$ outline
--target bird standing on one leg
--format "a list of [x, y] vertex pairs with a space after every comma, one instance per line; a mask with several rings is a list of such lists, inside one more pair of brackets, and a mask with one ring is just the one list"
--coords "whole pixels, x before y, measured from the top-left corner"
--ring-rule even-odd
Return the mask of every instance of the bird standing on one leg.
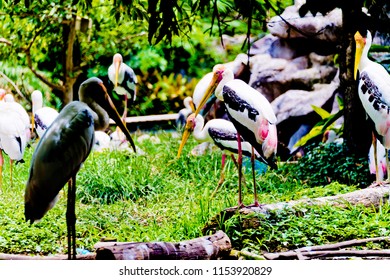
[[[213, 69], [213, 76], [210, 83], [200, 104], [195, 113], [196, 116], [200, 109], [214, 92], [217, 98], [225, 103], [226, 108], [229, 118], [237, 130], [238, 150], [238, 154], [239, 176], [241, 176], [242, 156], [242, 152], [240, 148], [241, 136], [244, 140], [249, 142], [260, 155], [263, 161], [273, 169], [277, 168], [275, 160], [277, 145], [276, 118], [270, 103], [262, 94], [241, 80], [235, 79], [232, 70], [222, 65], [216, 65]], [[256, 194], [256, 189], [254, 189], [255, 198], [254, 205], [259, 206]], [[239, 207], [243, 206], [242, 201], [239, 200]], [[241, 191], [240, 179], [239, 184], [239, 194]]]
[[[376, 172], [376, 183], [378, 184], [382, 183], [379, 176], [377, 156], [376, 139], [380, 141], [385, 148], [385, 154], [388, 154], [388, 150], [390, 146], [390, 76], [384, 67], [380, 64], [373, 61], [368, 58], [368, 52], [371, 46], [372, 40], [371, 34], [368, 30], [365, 38], [357, 31], [354, 37], [356, 45], [354, 77], [358, 82], [358, 94], [369, 120], [372, 124], [373, 130], [374, 159]], [[390, 178], [389, 170], [390, 168], [388, 157], [386, 157], [387, 173], [388, 177], [386, 182], [389, 182]]]
[[59, 115], [41, 138], [33, 154], [25, 191], [25, 218], [32, 223], [42, 218], [55, 204], [61, 189], [68, 181], [68, 197], [66, 218], [68, 230], [68, 258], [76, 259], [75, 212], [75, 193], [77, 172], [90, 153], [94, 143], [94, 131], [107, 129], [110, 116], [125, 133], [135, 152], [135, 146], [131, 137], [114, 106], [101, 80], [97, 78], [91, 78], [81, 83], [79, 91], [79, 101], [74, 101], [66, 105], [61, 111]]

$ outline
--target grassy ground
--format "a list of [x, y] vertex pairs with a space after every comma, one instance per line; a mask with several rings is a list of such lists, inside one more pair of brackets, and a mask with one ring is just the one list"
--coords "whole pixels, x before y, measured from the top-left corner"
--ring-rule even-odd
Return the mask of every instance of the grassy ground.
[[[76, 214], [78, 219], [76, 224], [78, 248], [93, 250], [93, 245], [103, 237], [115, 238], [119, 241], [177, 241], [191, 239], [203, 235], [202, 229], [207, 222], [222, 210], [237, 204], [237, 175], [234, 165], [228, 160], [225, 182], [216, 196], [211, 201], [210, 197], [219, 179], [221, 153], [217, 150], [210, 154], [198, 157], [190, 156], [190, 151], [197, 143], [191, 138], [187, 144], [180, 159], [175, 159], [180, 139], [169, 133], [157, 133], [160, 143], [149, 140], [138, 142], [136, 137], [137, 146], [144, 151], [146, 155], [135, 155], [131, 153], [118, 151], [98, 153], [92, 153], [78, 173]], [[387, 205], [379, 209], [369, 209], [353, 206], [343, 209], [327, 207], [313, 207], [272, 213], [266, 218], [260, 228], [243, 230], [240, 226], [240, 217], [236, 216], [222, 224], [221, 228], [229, 235], [236, 249], [246, 249], [258, 253], [262, 250], [271, 252], [350, 239], [388, 235], [390, 228], [390, 209]], [[65, 215], [66, 205], [65, 187], [58, 204], [45, 215], [41, 222], [30, 226], [24, 220], [24, 190], [33, 149], [31, 146], [25, 152], [25, 163], [15, 166], [13, 186], [9, 184], [9, 165], [7, 159], [3, 171], [3, 186], [0, 198], [0, 252], [5, 253], [32, 254], [49, 254], [66, 253], [67, 248]], [[282, 168], [276, 172], [269, 172], [265, 175], [258, 175], [259, 189], [259, 200], [263, 203], [270, 203], [308, 197], [315, 197], [338, 194], [356, 190], [357, 186], [334, 183], [329, 185], [310, 187], [298, 180], [288, 168]], [[244, 204], [253, 203], [251, 172], [249, 168], [246, 173], [246, 187], [244, 187]]]

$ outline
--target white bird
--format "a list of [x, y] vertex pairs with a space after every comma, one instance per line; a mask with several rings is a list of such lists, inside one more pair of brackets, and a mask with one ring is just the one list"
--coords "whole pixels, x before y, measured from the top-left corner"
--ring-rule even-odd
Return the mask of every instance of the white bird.
[[[200, 114], [196, 115], [193, 112], [187, 119], [186, 125], [183, 134], [177, 157], [180, 157], [181, 152], [191, 133], [198, 142], [208, 142], [213, 143], [222, 150], [223, 154], [222, 159], [221, 175], [216, 189], [211, 196], [212, 198], [224, 180], [224, 176], [225, 160], [227, 155], [230, 155], [236, 165], [237, 163], [234, 154], [238, 154], [238, 150], [237, 131], [232, 122], [224, 119], [211, 119], [205, 124], [204, 118]], [[252, 156], [252, 146], [241, 137], [241, 149], [243, 154], [250, 157]], [[254, 150], [254, 158], [261, 161], [261, 155]]]
[[120, 95], [124, 95], [125, 100], [124, 101], [124, 112], [122, 118], [125, 119], [127, 114], [127, 105], [129, 99], [132, 104], [136, 98], [136, 93], [137, 77], [134, 72], [132, 68], [127, 65], [123, 62], [123, 58], [121, 54], [117, 53], [113, 57], [113, 63], [109, 66], [108, 71], [108, 78], [112, 85], [115, 92]]
[[183, 102], [184, 108], [182, 109], [178, 112], [178, 116], [176, 120], [176, 126], [180, 131], [182, 127], [185, 126], [187, 117], [192, 113], [195, 112], [195, 109], [192, 97], [188, 96], [184, 98]]
[[[377, 140], [376, 139], [377, 150], [377, 154], [376, 158], [377, 162], [375, 163], [374, 151], [374, 147], [373, 143], [370, 147], [368, 158], [369, 162], [369, 166], [370, 174], [375, 174], [378, 178], [380, 181], [384, 179], [384, 175], [387, 173], [386, 158], [386, 151], [383, 145]], [[376, 166], [378, 166], [378, 175], [376, 172]]]
[[[359, 97], [369, 119], [373, 125], [373, 136], [374, 158], [377, 158], [377, 150], [376, 139], [378, 139], [385, 149], [385, 154], [388, 154], [388, 150], [390, 146], [390, 76], [384, 67], [380, 64], [373, 61], [368, 58], [368, 52], [371, 46], [372, 40], [371, 34], [368, 30], [365, 38], [357, 31], [354, 37], [356, 44], [355, 63], [354, 78], [358, 80], [358, 89]], [[382, 183], [379, 177], [378, 163], [377, 165], [378, 160], [373, 160], [376, 164], [376, 184]], [[390, 169], [388, 157], [386, 157], [387, 175], [388, 176], [387, 181], [390, 181], [389, 172]]]
[[[232, 70], [222, 65], [216, 65], [213, 69], [213, 76], [211, 81], [200, 104], [195, 113], [197, 115], [200, 109], [214, 92], [217, 98], [225, 103], [229, 118], [234, 125], [238, 132], [237, 134], [239, 155], [238, 159], [239, 171], [239, 178], [241, 175], [242, 157], [240, 143], [241, 135], [244, 140], [249, 142], [256, 151], [261, 155], [262, 161], [272, 168], [277, 168], [275, 160], [275, 156], [277, 147], [277, 137], [276, 122], [277, 120], [270, 103], [262, 94], [241, 80], [235, 79]], [[254, 204], [258, 206], [256, 187], [254, 189], [255, 200]], [[241, 186], [239, 180], [239, 193], [241, 193]], [[242, 207], [242, 201], [239, 200], [239, 207]], [[252, 166], [255, 164], [252, 159]]]
[[23, 158], [29, 135], [29, 121], [28, 114], [20, 104], [12, 101], [14, 99], [7, 96], [8, 102], [0, 102], [0, 175], [0, 187], [2, 184], [2, 167], [4, 163], [3, 151], [10, 157], [10, 171], [11, 185], [13, 184], [12, 180], [13, 176], [13, 162], [24, 162]]
[[43, 101], [42, 92], [38, 90], [34, 90], [31, 95], [32, 103], [32, 128], [35, 129], [40, 139], [41, 137], [42, 139], [43, 134], [52, 123], [59, 114], [56, 110], [50, 107], [43, 107]]
[[106, 149], [109, 149], [110, 147], [110, 143], [111, 139], [109, 135], [106, 132], [102, 131], [95, 131], [94, 134], [95, 134], [94, 141], [93, 150], [97, 152], [100, 152]]

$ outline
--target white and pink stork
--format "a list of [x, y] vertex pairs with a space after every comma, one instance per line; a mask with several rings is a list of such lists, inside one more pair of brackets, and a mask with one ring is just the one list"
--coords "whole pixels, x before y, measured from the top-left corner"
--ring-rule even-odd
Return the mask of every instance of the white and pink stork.
[[115, 92], [119, 95], [124, 96], [124, 112], [121, 118], [125, 119], [127, 115], [127, 104], [129, 100], [132, 104], [136, 98], [136, 93], [137, 77], [133, 69], [123, 62], [123, 58], [121, 54], [117, 53], [113, 57], [113, 63], [109, 66], [108, 71], [108, 75], [109, 81], [112, 85]]
[[[250, 143], [260, 156], [261, 160], [273, 169], [277, 168], [275, 158], [277, 147], [276, 117], [270, 104], [266, 98], [258, 91], [254, 89], [242, 80], [235, 79], [232, 70], [219, 64], [213, 67], [213, 76], [209, 85], [195, 113], [196, 116], [204, 104], [214, 92], [217, 98], [224, 102], [229, 118], [234, 125], [237, 131], [238, 150], [239, 186], [239, 193], [241, 193], [242, 159], [242, 153], [241, 136], [246, 141]], [[256, 194], [256, 186], [254, 186], [255, 201], [253, 205], [259, 206]], [[242, 201], [238, 200], [239, 207], [243, 206]], [[254, 161], [252, 156], [252, 168], [254, 165]]]
[[[380, 64], [369, 59], [368, 54], [372, 41], [371, 33], [368, 30], [365, 38], [357, 31], [354, 37], [356, 45], [354, 77], [358, 82], [358, 94], [369, 120], [373, 125], [373, 136], [374, 158], [376, 173], [376, 182], [377, 184], [381, 183], [378, 167], [376, 138], [382, 143], [385, 148], [385, 154], [388, 155], [388, 150], [390, 146], [390, 76], [384, 67]], [[387, 183], [390, 179], [389, 169], [390, 169], [388, 156], [386, 156], [387, 175], [388, 174]]]
[[39, 138], [42, 138], [43, 134], [52, 123], [56, 119], [59, 114], [56, 110], [50, 107], [43, 106], [43, 99], [42, 92], [38, 90], [34, 90], [31, 95], [32, 103], [32, 131], [35, 128]]

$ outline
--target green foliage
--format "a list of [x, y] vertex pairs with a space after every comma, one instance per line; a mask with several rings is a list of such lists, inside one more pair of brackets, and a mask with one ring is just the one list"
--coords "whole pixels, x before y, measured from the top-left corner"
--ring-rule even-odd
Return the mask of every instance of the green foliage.
[[[231, 238], [234, 247], [243, 248], [257, 252], [258, 255], [260, 251], [273, 252], [277, 252], [296, 249], [301, 247], [319, 245], [338, 242], [342, 240], [346, 240], [367, 238], [379, 236], [387, 236], [390, 231], [389, 220], [390, 222], [390, 207], [386, 204], [378, 210], [361, 206], [351, 206], [344, 208], [323, 205], [306, 207], [297, 205], [294, 209], [273, 211], [266, 216], [260, 215], [235, 216], [229, 220], [229, 228], [227, 228], [227, 233]], [[254, 218], [259, 218], [261, 222], [259, 227], [251, 228], [243, 228], [239, 226], [250, 222]], [[368, 244], [365, 249], [371, 249], [373, 245]], [[388, 248], [388, 244], [383, 244], [384, 248]]]
[[[201, 236], [204, 225], [224, 209], [237, 205], [237, 170], [230, 159], [226, 165], [225, 181], [214, 198], [210, 199], [219, 179], [221, 164], [221, 153], [218, 149], [207, 155], [196, 157], [189, 155], [196, 143], [192, 136], [184, 148], [181, 158], [177, 159], [176, 155], [180, 140], [180, 134], [162, 132], [152, 135], [146, 140], [141, 141], [140, 134], [134, 137], [139, 150], [143, 150], [145, 154], [137, 155], [124, 151], [114, 151], [92, 152], [78, 173], [77, 178], [76, 224], [77, 236], [77, 247], [93, 251], [93, 245], [103, 237], [115, 238], [119, 241], [132, 241], [136, 242], [161, 241], [174, 242], [195, 238]], [[234, 216], [226, 221], [220, 220], [219, 227], [225, 231], [231, 239], [235, 249], [260, 250], [275, 251], [358, 238], [388, 235], [390, 214], [388, 205], [377, 210], [361, 207], [348, 207], [344, 209], [329, 206], [299, 207], [290, 211], [274, 212], [263, 218], [261, 225], [251, 229], [245, 226], [252, 223], [251, 217], [242, 217]], [[67, 244], [65, 215], [66, 209], [66, 185], [60, 193], [59, 201], [39, 222], [30, 226], [25, 221], [23, 215], [24, 208], [23, 199], [30, 161], [36, 143], [25, 150], [25, 163], [14, 166], [14, 174], [13, 187], [9, 185], [9, 162], [6, 155], [3, 171], [3, 185], [0, 203], [0, 252], [24, 254], [61, 254], [66, 253]], [[259, 202], [264, 203], [271, 203], [339, 194], [353, 191], [357, 189], [356, 185], [347, 185], [334, 182], [326, 186], [309, 186], [309, 182], [298, 180], [295, 165], [286, 163], [281, 165], [277, 171], [257, 176]], [[246, 205], [253, 203], [253, 189], [250, 168], [244, 171], [246, 182], [243, 187], [243, 200]], [[327, 164], [329, 158], [323, 158]]]
[[366, 185], [370, 183], [369, 171], [367, 158], [358, 158], [348, 152], [345, 144], [329, 143], [330, 144], [321, 143], [317, 146], [312, 145], [307, 148], [307, 152], [298, 162], [294, 171], [298, 179], [306, 181], [310, 185], [325, 185], [335, 181], [345, 184], [354, 185]]

